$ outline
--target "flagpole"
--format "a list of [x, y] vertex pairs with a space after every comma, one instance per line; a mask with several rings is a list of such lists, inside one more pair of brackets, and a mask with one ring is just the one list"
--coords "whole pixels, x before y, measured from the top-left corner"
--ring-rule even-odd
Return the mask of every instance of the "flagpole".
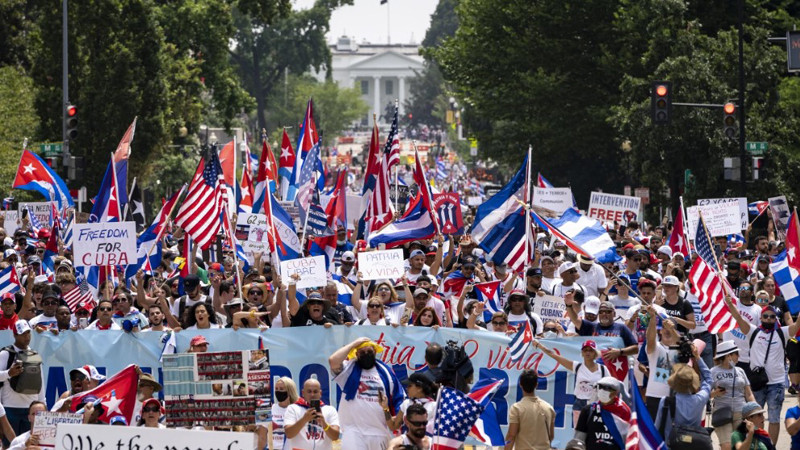
[[[126, 218], [128, 213], [130, 200], [130, 194], [129, 196], [129, 200], [125, 205], [124, 209], [123, 218]], [[127, 192], [131, 193], [135, 189], [136, 183], [137, 178], [135, 176], [132, 181], [131, 187], [129, 191]]]
[[[301, 251], [305, 249], [305, 243], [307, 231], [307, 221], [309, 213], [308, 208], [306, 211], [305, 218], [303, 226], [303, 231], [301, 241]], [[314, 170], [312, 174], [312, 189], [317, 189], [316, 182], [317, 184], [316, 175], [316, 170]]]
[[394, 168], [395, 174], [395, 211], [398, 211], [398, 168], [396, 164]]
[[[531, 227], [531, 218], [530, 214], [526, 214], [526, 251], [527, 255], [525, 269], [529, 266], [533, 258], [534, 249], [532, 232]], [[527, 160], [525, 192], [525, 201], [528, 206], [532, 208], [532, 196], [530, 195], [531, 185], [532, 149], [532, 145], [529, 144]]]
[[[679, 196], [679, 203], [681, 219], [684, 222], [681, 224], [683, 237], [686, 243], [686, 248], [691, 250], [692, 246], [691, 242], [688, 237], [688, 227], [686, 226], [688, 223], [686, 210], [684, 206], [683, 200], [683, 196]], [[691, 255], [685, 255], [687, 258]], [[674, 223], [673, 228], [674, 230]]]
[[748, 228], [762, 215], [769, 209], [769, 206], [766, 206], [768, 207], [762, 209], [762, 210], [753, 220], [749, 222], [748, 227]]
[[[441, 403], [437, 402], [437, 407], [434, 414], [434, 430], [433, 443], [432, 443], [434, 447], [438, 445], [439, 439], [438, 427], [437, 420], [439, 417], [439, 412], [440, 404]], [[440, 386], [437, 392], [436, 399], [440, 401], [441, 398], [442, 386]]]
[[[271, 233], [272, 237], [272, 246], [270, 249], [275, 262], [276, 271], [279, 271], [280, 265], [279, 249], [277, 239], [275, 235], [276, 233], [272, 211], [272, 196], [268, 191], [265, 200], [265, 213], [267, 208], [269, 208], [268, 212], [270, 232], [268, 235], [268, 240]], [[274, 248], [274, 251], [271, 249]]]

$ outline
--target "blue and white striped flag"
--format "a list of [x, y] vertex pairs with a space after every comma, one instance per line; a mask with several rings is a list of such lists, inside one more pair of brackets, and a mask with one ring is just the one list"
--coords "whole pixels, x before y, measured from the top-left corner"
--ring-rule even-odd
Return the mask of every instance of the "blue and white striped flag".
[[0, 295], [8, 293], [13, 293], [19, 291], [20, 287], [19, 281], [16, 272], [15, 267], [12, 265], [7, 268], [1, 271], [0, 272]]
[[513, 339], [509, 342], [508, 349], [508, 354], [512, 362], [516, 363], [523, 358], [528, 348], [531, 344], [533, 340], [533, 336], [529, 321], [525, 320], [520, 327]]

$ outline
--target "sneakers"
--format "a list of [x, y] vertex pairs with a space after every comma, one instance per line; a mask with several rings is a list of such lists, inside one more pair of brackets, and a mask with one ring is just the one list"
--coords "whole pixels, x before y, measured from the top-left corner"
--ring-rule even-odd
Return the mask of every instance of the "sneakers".
[[797, 395], [798, 391], [799, 388], [800, 390], [800, 385], [796, 384], [791, 384], [789, 388], [788, 389], [788, 393], [791, 395]]

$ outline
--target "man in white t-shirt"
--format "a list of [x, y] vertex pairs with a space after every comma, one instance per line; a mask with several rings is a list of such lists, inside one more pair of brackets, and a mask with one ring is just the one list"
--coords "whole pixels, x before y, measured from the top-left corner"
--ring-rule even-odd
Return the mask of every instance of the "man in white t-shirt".
[[599, 265], [594, 263], [593, 258], [582, 255], [578, 255], [578, 265], [576, 266], [578, 277], [581, 281], [581, 285], [585, 288], [585, 294], [588, 296], [599, 296], [600, 293], [604, 291], [608, 283], [603, 268]]
[[668, 396], [670, 392], [668, 381], [673, 366], [677, 361], [678, 350], [676, 346], [679, 340], [679, 335], [675, 329], [675, 323], [670, 319], [662, 320], [662, 327], [659, 340], [657, 333], [657, 321], [658, 314], [653, 304], [646, 306], [651, 319], [648, 324], [646, 345], [649, 373], [646, 391], [646, 405], [652, 417], [656, 416], [661, 399]]
[[554, 260], [551, 256], [547, 255], [543, 255], [540, 259], [540, 266], [542, 273], [541, 284], [540, 288], [547, 292], [551, 292], [552, 286], [556, 279], [556, 274], [555, 272], [557, 267]]
[[552, 285], [551, 291], [552, 295], [563, 298], [571, 290], [583, 292], [586, 296], [586, 289], [576, 281], [581, 277], [578, 271], [578, 264], [573, 262], [564, 262], [559, 268], [560, 280], [556, 280]]
[[800, 321], [796, 320], [791, 326], [781, 327], [777, 319], [778, 310], [771, 305], [763, 306], [760, 317], [760, 325], [756, 327], [746, 320], [742, 316], [734, 306], [730, 297], [726, 296], [725, 301], [741, 332], [745, 334], [750, 348], [750, 368], [752, 372], [759, 368], [763, 368], [767, 376], [767, 384], [759, 389], [753, 382], [754, 377], [750, 376], [753, 393], [756, 400], [762, 407], [767, 404], [769, 426], [768, 430], [773, 443], [777, 444], [780, 428], [781, 419], [780, 415], [785, 395], [785, 346], [788, 341], [795, 336], [800, 328]]
[[332, 442], [338, 440], [340, 434], [338, 413], [332, 406], [323, 404], [321, 400], [321, 387], [319, 381], [315, 379], [307, 379], [303, 385], [302, 396], [297, 402], [288, 406], [283, 416], [286, 439], [284, 448], [300, 450], [332, 450]]
[[[740, 283], [739, 292], [739, 300], [736, 305], [736, 308], [742, 317], [750, 323], [753, 327], [757, 327], [760, 322], [761, 307], [753, 302], [754, 292], [752, 284], [746, 281]], [[740, 329], [736, 328], [723, 334], [724, 340], [732, 340], [738, 349], [739, 357], [736, 365], [744, 370], [746, 374], [750, 377], [750, 359], [749, 342], [746, 335]]]

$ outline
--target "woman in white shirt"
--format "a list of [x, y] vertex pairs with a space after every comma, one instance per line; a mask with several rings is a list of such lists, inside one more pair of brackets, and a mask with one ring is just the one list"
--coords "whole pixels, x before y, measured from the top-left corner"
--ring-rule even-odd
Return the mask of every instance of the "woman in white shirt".
[[208, 329], [215, 329], [222, 327], [216, 323], [216, 314], [210, 312], [206, 302], [201, 302], [191, 306], [187, 314], [187, 330]]
[[595, 383], [607, 375], [608, 372], [604, 366], [596, 362], [600, 355], [594, 340], [586, 340], [581, 347], [582, 362], [575, 361], [571, 361], [556, 353], [544, 346], [538, 341], [534, 341], [534, 346], [539, 349], [546, 355], [554, 359], [561, 365], [568, 370], [575, 372], [575, 385], [574, 389], [575, 401], [573, 405], [573, 424], [576, 424], [581, 411], [593, 398], [595, 392], [594, 387]]
[[164, 412], [164, 409], [158, 399], [154, 398], [149, 398], [143, 402], [141, 412], [141, 419], [138, 426], [142, 427], [159, 428], [166, 428], [166, 426], [158, 421]]
[[280, 377], [275, 381], [274, 390], [275, 398], [277, 403], [272, 405], [272, 424], [271, 426], [273, 449], [279, 450], [283, 449], [285, 441], [284, 421], [283, 419], [286, 409], [290, 405], [296, 402], [299, 398], [296, 385], [292, 379], [288, 377]]
[[368, 301], [366, 307], [366, 318], [360, 320], [355, 324], [360, 325], [375, 325], [382, 326], [391, 325], [391, 322], [385, 318], [384, 305], [382, 301], [379, 297], [375, 296]]

